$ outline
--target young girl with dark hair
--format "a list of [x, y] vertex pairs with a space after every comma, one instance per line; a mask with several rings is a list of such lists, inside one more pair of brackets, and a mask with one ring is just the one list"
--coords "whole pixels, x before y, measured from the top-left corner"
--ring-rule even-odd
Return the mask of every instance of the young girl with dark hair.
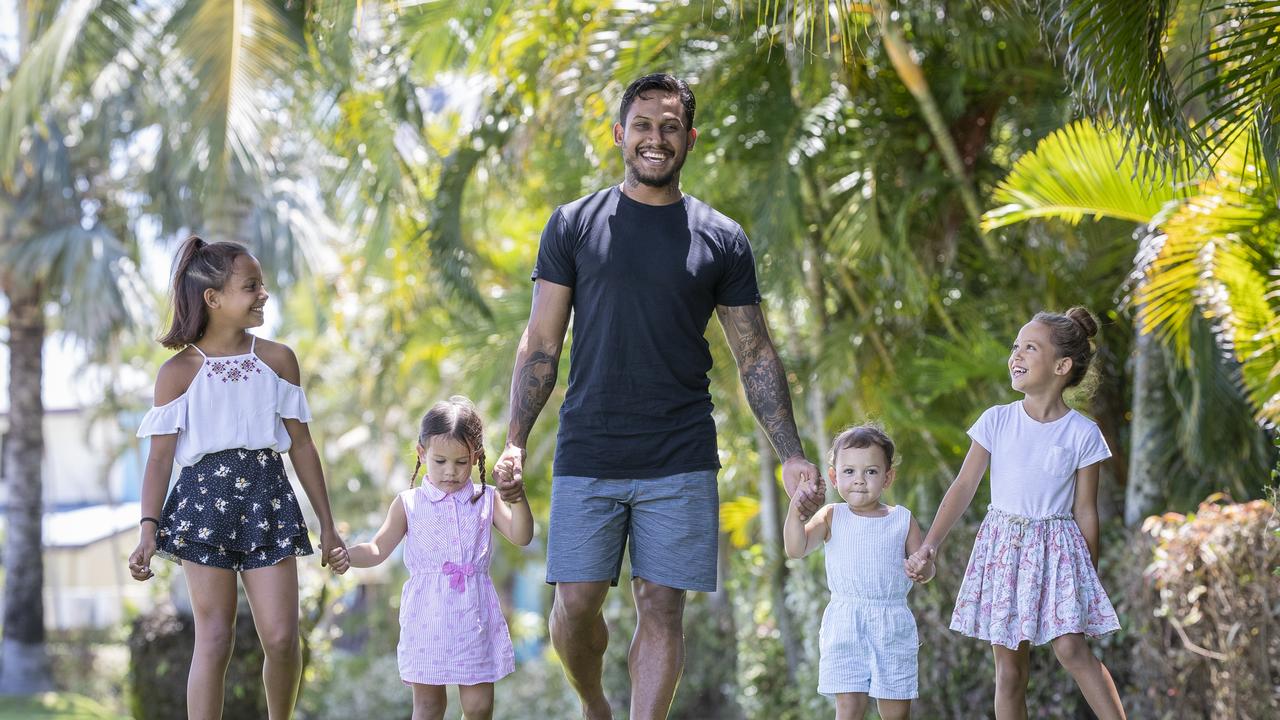
[[[242, 579], [265, 655], [263, 677], [270, 720], [290, 718], [296, 701], [301, 665], [296, 557], [313, 553], [306, 526], [280, 456], [287, 452], [321, 526], [322, 561], [343, 543], [333, 525], [320, 461], [306, 424], [311, 418], [294, 353], [286, 345], [257, 338], [248, 330], [264, 324], [263, 309], [269, 297], [258, 261], [241, 245], [224, 242], [208, 243], [193, 235], [179, 249], [173, 277], [173, 320], [160, 343], [178, 352], [160, 368], [155, 387], [155, 406], [145, 415], [137, 436], [151, 438], [143, 482], [139, 544], [128, 559], [131, 575], [139, 581], [150, 580], [153, 554], [181, 564], [188, 587], [195, 621], [195, 646], [187, 684], [188, 715], [201, 718], [221, 718], [225, 673], [232, 652], [237, 601], [237, 576]], [[182, 470], [169, 490], [175, 459]]]
[[[482, 421], [470, 400], [455, 396], [432, 407], [423, 418], [416, 446], [417, 460], [409, 489], [400, 492], [391, 504], [386, 520], [370, 542], [332, 550], [330, 561], [336, 571], [380, 565], [404, 538], [404, 561], [411, 574], [402, 589], [398, 657], [401, 679], [413, 689], [413, 720], [444, 718], [447, 685], [458, 684], [463, 713], [468, 720], [492, 718], [494, 682], [514, 671], [514, 654], [509, 632], [488, 572], [492, 555], [492, 527], [517, 546], [528, 546], [533, 534], [533, 520], [520, 478], [504, 477], [495, 488], [486, 484]], [[428, 468], [424, 485], [414, 486], [421, 466]], [[481, 484], [472, 484], [472, 467], [479, 464]]]

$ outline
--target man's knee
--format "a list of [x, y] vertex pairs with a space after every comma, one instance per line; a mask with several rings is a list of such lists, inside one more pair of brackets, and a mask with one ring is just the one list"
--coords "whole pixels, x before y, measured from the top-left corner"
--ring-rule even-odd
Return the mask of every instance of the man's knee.
[[638, 578], [632, 586], [639, 620], [674, 626], [681, 626], [686, 596], [686, 591], [672, 588]]
[[591, 620], [600, 616], [608, 587], [606, 583], [602, 589], [597, 583], [558, 583], [554, 590], [553, 619], [575, 624]]

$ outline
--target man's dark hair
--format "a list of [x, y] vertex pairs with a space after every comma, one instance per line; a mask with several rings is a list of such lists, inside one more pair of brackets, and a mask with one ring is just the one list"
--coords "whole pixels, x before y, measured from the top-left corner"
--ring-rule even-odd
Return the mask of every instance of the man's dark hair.
[[683, 107], [685, 116], [686, 130], [692, 129], [696, 103], [693, 93], [684, 81], [668, 73], [653, 73], [634, 80], [624, 91], [620, 105], [619, 114], [619, 123], [625, 126], [627, 119], [627, 114], [635, 98], [648, 91], [659, 90], [666, 94], [677, 95]]

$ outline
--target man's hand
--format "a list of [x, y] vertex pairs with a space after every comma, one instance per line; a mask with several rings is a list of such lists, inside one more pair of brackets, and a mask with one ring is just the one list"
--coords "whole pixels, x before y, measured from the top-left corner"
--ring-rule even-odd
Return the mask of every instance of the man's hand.
[[522, 467], [524, 456], [524, 450], [509, 445], [494, 468], [494, 479], [496, 490], [503, 501], [509, 504], [516, 504], [525, 501], [525, 492], [522, 477]]
[[795, 456], [784, 461], [782, 467], [782, 478], [787, 494], [796, 501], [801, 521], [806, 521], [825, 504], [825, 482], [818, 468], [802, 456]]
[[524, 448], [508, 444], [494, 466], [493, 471], [493, 478], [499, 494], [505, 502], [512, 503], [522, 501], [524, 497], [523, 474], [523, 464], [526, 454]]

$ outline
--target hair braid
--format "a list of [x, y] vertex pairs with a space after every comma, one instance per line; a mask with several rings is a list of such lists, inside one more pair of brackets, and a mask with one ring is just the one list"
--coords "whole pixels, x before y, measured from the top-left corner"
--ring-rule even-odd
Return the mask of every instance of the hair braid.
[[415, 463], [415, 467], [411, 478], [410, 489], [413, 489], [416, 485], [416, 479], [421, 467], [421, 458], [417, 456]]
[[486, 474], [485, 453], [482, 445], [477, 450], [481, 484], [479, 491], [473, 495], [471, 502], [476, 502], [484, 495], [486, 484]]

